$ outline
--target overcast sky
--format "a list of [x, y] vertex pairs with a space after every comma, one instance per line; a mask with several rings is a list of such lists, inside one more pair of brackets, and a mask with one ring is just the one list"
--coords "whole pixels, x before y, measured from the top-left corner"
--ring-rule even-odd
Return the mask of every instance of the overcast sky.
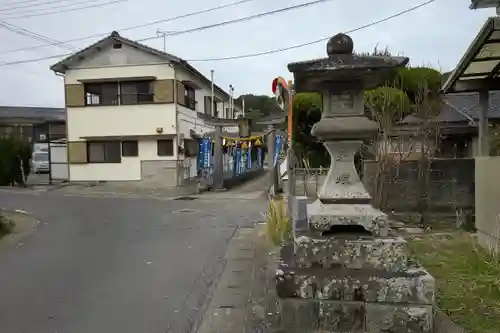
[[[360, 0], [334, 0], [308, 7], [248, 21], [167, 38], [167, 51], [188, 60], [238, 55], [258, 52], [305, 43], [355, 28], [391, 15], [421, 3], [426, 0], [380, 0], [376, 1]], [[450, 70], [455, 66], [487, 18], [495, 14], [495, 9], [469, 10], [470, 0], [437, 0], [436, 2], [390, 21], [351, 34], [357, 51], [371, 51], [376, 44], [409, 57], [413, 65], [430, 65], [442, 70]], [[232, 0], [130, 0], [105, 6], [57, 14], [25, 18], [6, 18], [84, 6], [88, 6], [87, 0], [0, 0], [0, 20], [60, 41], [104, 33], [201, 10], [236, 1]], [[286, 67], [287, 63], [326, 56], [325, 42], [297, 49], [253, 58], [211, 62], [191, 62], [195, 67], [208, 76], [211, 68], [215, 70], [215, 82], [223, 88], [234, 85], [236, 95], [247, 93], [260, 94], [270, 94], [271, 79], [277, 76], [292, 78]], [[49, 70], [49, 66], [60, 59], [56, 58], [31, 63], [0, 67], [0, 105], [63, 106], [63, 91], [62, 80]], [[183, 19], [122, 32], [123, 36], [133, 39], [140, 39], [155, 35], [157, 29], [168, 30], [183, 30], [303, 3], [311, 0], [255, 0], [248, 3]], [[5, 51], [42, 44], [41, 42], [0, 28], [0, 63], [5, 62], [32, 59], [67, 53], [67, 49], [52, 46], [21, 52], [1, 54]], [[68, 43], [78, 49], [88, 46], [99, 38]], [[162, 49], [163, 45], [161, 38], [145, 42], [150, 46]], [[36, 7], [11, 9], [40, 3], [46, 3]], [[112, 0], [93, 0], [93, 4], [105, 2]], [[71, 7], [66, 4], [77, 1], [81, 5], [75, 4]]]

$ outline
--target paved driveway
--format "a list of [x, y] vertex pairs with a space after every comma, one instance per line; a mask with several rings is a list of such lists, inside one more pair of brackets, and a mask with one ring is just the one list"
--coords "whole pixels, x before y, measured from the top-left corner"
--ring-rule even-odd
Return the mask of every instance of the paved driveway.
[[238, 226], [248, 226], [262, 219], [261, 211], [266, 208], [263, 200], [202, 200], [185, 201], [115, 198], [94, 198], [62, 195], [58, 193], [16, 193], [0, 192], [0, 207], [25, 210], [38, 218], [41, 222], [35, 231], [26, 237], [21, 244], [0, 249], [0, 333], [187, 333], [199, 315], [210, 285], [222, 267], [222, 259], [228, 242]]

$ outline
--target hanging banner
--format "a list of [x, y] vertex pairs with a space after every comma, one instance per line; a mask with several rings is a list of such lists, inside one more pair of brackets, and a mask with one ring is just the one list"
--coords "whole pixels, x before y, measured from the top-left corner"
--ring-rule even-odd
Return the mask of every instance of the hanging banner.
[[260, 169], [262, 166], [262, 149], [260, 146], [257, 151], [257, 165]]
[[250, 170], [252, 166], [251, 151], [252, 149], [250, 148], [248, 149], [247, 150], [247, 169]]
[[212, 146], [210, 138], [204, 138], [202, 144], [203, 145], [202, 149], [203, 163], [203, 167], [204, 169], [208, 169], [210, 168], [211, 156], [211, 146]]
[[235, 159], [236, 157], [236, 174], [240, 174], [241, 172], [241, 168], [242, 152], [241, 148], [238, 147], [236, 150]]
[[204, 147], [203, 140], [199, 140], [198, 160], [198, 169], [203, 169], [204, 161], [204, 155], [203, 151]]
[[241, 171], [242, 173], [246, 171], [247, 167], [247, 153], [248, 149], [242, 149], [242, 154]]
[[283, 139], [281, 136], [277, 136], [276, 139], [275, 147], [274, 162], [274, 167], [276, 167], [278, 160], [279, 153], [281, 152], [282, 147], [282, 143]]

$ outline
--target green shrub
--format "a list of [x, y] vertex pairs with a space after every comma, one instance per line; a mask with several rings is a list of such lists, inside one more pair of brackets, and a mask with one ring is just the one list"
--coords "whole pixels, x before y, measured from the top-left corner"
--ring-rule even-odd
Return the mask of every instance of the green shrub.
[[30, 162], [32, 151], [30, 144], [22, 141], [11, 138], [0, 138], [0, 186], [6, 186], [15, 183], [20, 184], [24, 184], [24, 180], [22, 176], [20, 159], [22, 160], [23, 170], [25, 179], [29, 175], [31, 167]]

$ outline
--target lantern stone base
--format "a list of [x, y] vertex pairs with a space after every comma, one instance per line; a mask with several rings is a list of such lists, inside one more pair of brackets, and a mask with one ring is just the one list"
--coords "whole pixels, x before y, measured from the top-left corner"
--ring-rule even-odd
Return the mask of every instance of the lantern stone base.
[[357, 301], [339, 301], [319, 300], [315, 302], [305, 300], [288, 298], [280, 300], [280, 313], [288, 315], [280, 317], [280, 330], [275, 333], [315, 333], [319, 332], [330, 333], [433, 333], [433, 305], [399, 305], [361, 302]]
[[330, 232], [334, 226], [360, 226], [370, 233], [374, 236], [388, 236], [389, 226], [387, 215], [379, 210], [374, 208], [371, 204], [328, 204], [322, 203], [319, 199], [311, 204], [307, 205], [307, 217], [310, 229]]
[[407, 242], [402, 237], [391, 235], [384, 237], [375, 238], [371, 236], [341, 235], [332, 237], [322, 236], [320, 232], [296, 231], [294, 235], [294, 244], [295, 260], [298, 267], [303, 268], [338, 268], [340, 267], [358, 269], [376, 269], [394, 272], [402, 271], [408, 269]]
[[[333, 268], [302, 268], [296, 259], [299, 252], [291, 245], [281, 248], [281, 265], [277, 272], [277, 292], [281, 309], [280, 326], [283, 332], [310, 333], [322, 332], [341, 333], [431, 333], [433, 328], [433, 307], [435, 296], [435, 279], [422, 268], [409, 262], [407, 267], [399, 271], [392, 271], [370, 268], [357, 269], [341, 267]], [[362, 244], [366, 246], [367, 238], [345, 242], [345, 239], [335, 239], [332, 244]], [[396, 243], [403, 247], [404, 240], [395, 237], [382, 239], [380, 244]], [[297, 239], [300, 248], [305, 248], [304, 244], [311, 244]], [[374, 245], [384, 247], [374, 240]], [[351, 262], [350, 258], [345, 261]]]
[[377, 302], [400, 304], [416, 304], [433, 305], [435, 298], [435, 279], [424, 269], [415, 264], [402, 271], [396, 272], [374, 269], [356, 269], [340, 267], [327, 269], [323, 268], [300, 268], [294, 259], [293, 246], [284, 246], [281, 251], [282, 264], [277, 274], [277, 295], [282, 298], [298, 298], [316, 300], [325, 300]]

